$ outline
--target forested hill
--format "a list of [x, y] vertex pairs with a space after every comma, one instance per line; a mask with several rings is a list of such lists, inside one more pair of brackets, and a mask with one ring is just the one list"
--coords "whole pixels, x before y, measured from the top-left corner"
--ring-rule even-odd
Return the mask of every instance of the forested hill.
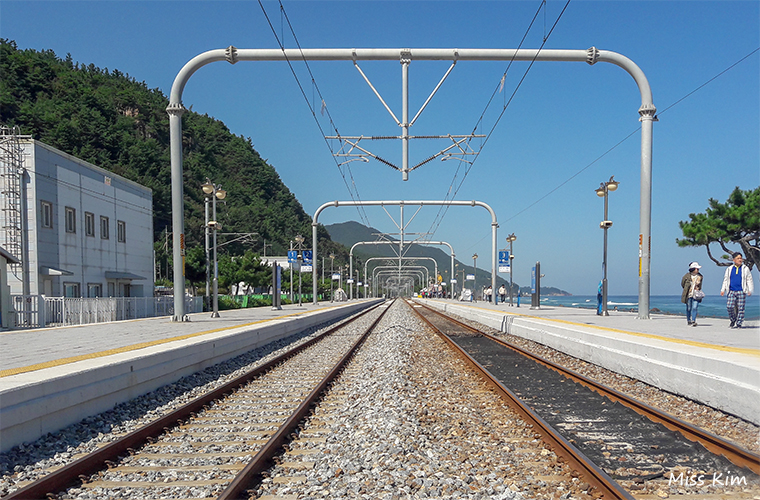
[[[21, 132], [61, 150], [153, 189], [155, 236], [167, 228], [171, 230], [171, 197], [168, 104], [168, 98], [158, 89], [149, 89], [146, 84], [116, 70], [101, 69], [92, 64], [86, 66], [72, 61], [71, 56], [61, 59], [53, 51], [19, 50], [15, 42], [2, 39], [0, 43], [0, 124], [19, 127]], [[283, 183], [274, 168], [266, 163], [253, 148], [251, 140], [231, 133], [221, 121], [193, 112], [183, 114], [183, 136], [185, 192], [185, 222], [188, 246], [201, 244], [201, 234], [204, 221], [204, 204], [201, 184], [209, 177], [229, 192], [226, 203], [219, 208], [219, 219], [225, 232], [258, 232], [259, 240], [274, 244], [269, 253], [283, 254], [295, 234], [310, 235], [310, 218], [296, 198]], [[326, 231], [322, 230], [320, 236], [329, 239]]]

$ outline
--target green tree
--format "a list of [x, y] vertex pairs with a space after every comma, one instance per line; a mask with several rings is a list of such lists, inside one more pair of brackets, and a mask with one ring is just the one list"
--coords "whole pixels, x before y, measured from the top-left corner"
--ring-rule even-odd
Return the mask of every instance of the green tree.
[[262, 263], [261, 259], [258, 255], [251, 251], [247, 251], [243, 256], [234, 256], [224, 255], [219, 257], [219, 282], [220, 286], [228, 290], [231, 285], [244, 282], [250, 286], [257, 287], [265, 287], [270, 284], [272, 277], [271, 267]]
[[[726, 203], [721, 203], [714, 199], [709, 198], [709, 206], [704, 213], [689, 214], [690, 221], [680, 221], [679, 225], [684, 235], [684, 239], [676, 239], [677, 244], [682, 247], [693, 246], [705, 246], [709, 258], [719, 266], [731, 266], [731, 261], [729, 245], [738, 245], [745, 257], [745, 262], [751, 270], [756, 265], [760, 264], [760, 187], [751, 190], [743, 191], [737, 186], [729, 197]], [[709, 246], [713, 243], [717, 243], [726, 254], [722, 255], [719, 259], [713, 256]]]

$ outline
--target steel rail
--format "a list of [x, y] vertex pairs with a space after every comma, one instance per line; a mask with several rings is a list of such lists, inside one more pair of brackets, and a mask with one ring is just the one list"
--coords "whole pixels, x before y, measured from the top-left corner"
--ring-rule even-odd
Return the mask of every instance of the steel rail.
[[311, 392], [285, 422], [268, 441], [243, 470], [239, 473], [222, 493], [218, 496], [216, 500], [229, 500], [246, 499], [250, 496], [245, 494], [245, 490], [250, 489], [256, 477], [271, 465], [274, 456], [281, 451], [283, 447], [290, 438], [290, 434], [295, 430], [311, 410], [312, 405], [320, 398], [322, 393], [343, 370], [354, 355], [390, 308], [389, 304], [350, 349], [338, 362], [333, 368]]
[[558, 372], [573, 381], [579, 383], [600, 394], [633, 410], [654, 422], [661, 424], [670, 430], [678, 432], [688, 440], [699, 443], [712, 453], [717, 455], [721, 455], [738, 467], [745, 467], [755, 473], [760, 475], [760, 455], [740, 447], [722, 438], [633, 398], [621, 392], [606, 386], [570, 369], [566, 368], [538, 355], [481, 331], [425, 305], [419, 305], [474, 333], [478, 333], [495, 342], [519, 353], [545, 366]]
[[[497, 379], [484, 367], [418, 311], [413, 307], [409, 307], [435, 332], [466, 362], [477, 371], [487, 384], [503, 397], [506, 403], [531, 425], [533, 430], [539, 434], [544, 442], [560, 457], [564, 459], [570, 467], [579, 472], [587, 483], [595, 487], [602, 494], [604, 499], [617, 499], [634, 500], [631, 495], [572, 444], [545, 421], [508, 388]], [[449, 320], [449, 318], [430, 308], [420, 305], [427, 310], [434, 312]]]
[[82, 482], [80, 476], [87, 476], [107, 467], [106, 461], [116, 462], [121, 457], [146, 444], [163, 433], [168, 429], [179, 425], [194, 413], [200, 411], [210, 403], [232, 392], [307, 348], [317, 343], [329, 335], [381, 306], [383, 302], [365, 310], [346, 321], [338, 324], [308, 341], [204, 395], [180, 407], [155, 421], [124, 436], [20, 489], [2, 498], [6, 500], [47, 500], [51, 495]]

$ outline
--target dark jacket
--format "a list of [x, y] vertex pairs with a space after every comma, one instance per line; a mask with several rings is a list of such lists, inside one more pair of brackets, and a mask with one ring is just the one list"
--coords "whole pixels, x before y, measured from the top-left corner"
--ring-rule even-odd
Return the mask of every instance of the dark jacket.
[[[687, 303], [687, 299], [688, 300], [692, 282], [691, 277], [692, 276], [690, 272], [687, 272], [683, 277], [681, 283], [683, 290], [681, 298], [682, 303]], [[699, 272], [696, 274], [697, 278], [695, 286], [695, 290], [701, 290], [702, 288], [703, 276]]]

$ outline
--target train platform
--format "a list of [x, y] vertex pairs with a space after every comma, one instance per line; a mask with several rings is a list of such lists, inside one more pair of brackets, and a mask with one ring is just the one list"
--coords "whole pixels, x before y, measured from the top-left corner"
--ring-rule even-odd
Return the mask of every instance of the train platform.
[[649, 320], [641, 320], [632, 312], [610, 311], [608, 316], [598, 316], [595, 310], [569, 307], [542, 306], [538, 309], [480, 302], [463, 302], [441, 299], [417, 299], [417, 301], [465, 318], [476, 321], [506, 333], [532, 340], [565, 353], [666, 390], [715, 407], [760, 425], [760, 326], [757, 321], [745, 321], [743, 329], [729, 329], [727, 319], [699, 317], [697, 327], [688, 326], [684, 316], [651, 314]]
[[221, 318], [211, 318], [209, 313], [190, 314], [190, 322], [174, 323], [168, 317], [152, 318], [66, 327], [0, 331], [0, 452], [18, 444], [32, 440], [89, 416], [110, 409], [115, 405], [250, 350], [325, 322], [349, 315], [376, 303], [378, 298], [342, 303], [323, 302], [316, 305], [284, 305], [280, 311], [267, 307], [220, 311]]

